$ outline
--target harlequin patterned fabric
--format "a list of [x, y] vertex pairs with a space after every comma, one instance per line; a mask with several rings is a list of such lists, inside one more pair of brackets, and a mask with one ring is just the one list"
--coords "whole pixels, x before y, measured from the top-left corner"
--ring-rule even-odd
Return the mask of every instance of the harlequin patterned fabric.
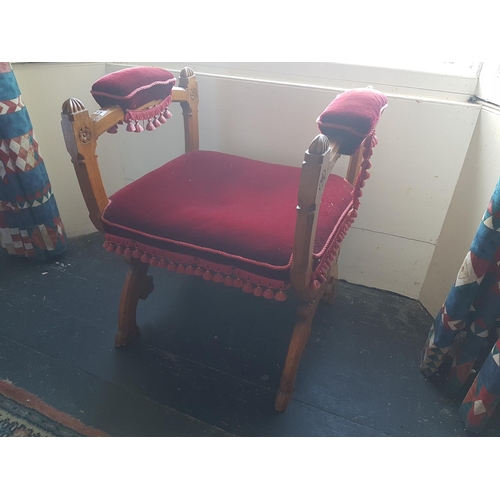
[[[495, 326], [500, 314], [500, 181], [499, 180], [463, 264], [440, 312], [436, 317], [423, 350], [421, 370], [428, 377], [447, 364], [452, 364], [447, 375], [450, 388], [457, 390], [463, 387], [478, 361], [478, 357], [491, 337], [496, 335]], [[460, 411], [468, 429], [474, 431], [481, 431], [498, 402], [500, 398], [500, 345], [497, 341], [464, 400]]]
[[44, 163], [39, 151], [28, 112], [22, 100], [17, 82], [9, 63], [0, 63], [0, 248], [10, 254], [25, 256], [44, 260], [49, 256], [61, 254], [66, 248], [66, 236]]
[[[112, 245], [109, 251], [132, 252], [151, 263], [189, 274], [203, 273], [206, 279], [238, 281], [249, 293], [261, 288], [263, 293], [269, 289], [274, 293], [287, 287], [289, 271], [291, 266], [295, 227], [297, 198], [301, 172], [299, 168], [267, 163], [210, 151], [195, 151], [181, 156], [128, 185], [110, 197], [110, 202], [102, 216], [107, 243]], [[339, 176], [330, 175], [326, 184], [319, 216], [314, 250], [316, 254], [322, 251], [330, 238], [344, 227], [352, 204], [353, 186]]]
[[466, 424], [468, 430], [475, 432], [481, 432], [496, 408], [500, 399], [500, 340], [497, 340], [467, 394], [459, 410], [462, 418]]

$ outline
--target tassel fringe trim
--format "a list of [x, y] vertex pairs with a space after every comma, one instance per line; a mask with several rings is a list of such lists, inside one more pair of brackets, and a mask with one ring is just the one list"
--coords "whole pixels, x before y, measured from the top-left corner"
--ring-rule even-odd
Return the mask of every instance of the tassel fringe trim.
[[139, 133], [145, 130], [152, 131], [159, 127], [172, 117], [172, 113], [168, 110], [168, 106], [172, 103], [172, 96], [170, 95], [158, 104], [149, 108], [141, 110], [126, 110], [124, 121], [122, 121], [107, 130], [108, 133], [115, 134], [118, 132], [118, 126], [124, 123], [127, 123], [126, 131], [131, 132]]
[[237, 288], [241, 288], [243, 292], [252, 294], [257, 297], [262, 296], [267, 299], [272, 299], [284, 302], [287, 298], [285, 291], [290, 288], [290, 284], [282, 281], [265, 278], [234, 267], [215, 263], [199, 258], [176, 253], [152, 247], [130, 240], [112, 235], [106, 234], [103, 246], [108, 252], [139, 259], [143, 262], [156, 267], [164, 268], [182, 274], [198, 276], [208, 281], [212, 281]]

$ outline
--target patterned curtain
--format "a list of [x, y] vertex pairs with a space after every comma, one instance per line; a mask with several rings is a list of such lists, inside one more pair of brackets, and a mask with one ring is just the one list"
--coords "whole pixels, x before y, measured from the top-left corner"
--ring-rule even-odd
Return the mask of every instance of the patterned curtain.
[[9, 63], [0, 63], [0, 252], [43, 260], [52, 255], [59, 255], [66, 250], [66, 236], [44, 163], [39, 151], [27, 109], [21, 99], [20, 91], [14, 74]]
[[[469, 379], [474, 369], [480, 370], [462, 404], [460, 412], [468, 430], [479, 432], [483, 428], [500, 400], [500, 341], [497, 340], [496, 329], [500, 315], [500, 180], [499, 180], [475, 236], [469, 251], [441, 310], [436, 317], [423, 350], [421, 369], [425, 376], [429, 377], [439, 371], [447, 374], [448, 384], [452, 390], [459, 391]], [[495, 340], [496, 342], [488, 355], [488, 351]]]

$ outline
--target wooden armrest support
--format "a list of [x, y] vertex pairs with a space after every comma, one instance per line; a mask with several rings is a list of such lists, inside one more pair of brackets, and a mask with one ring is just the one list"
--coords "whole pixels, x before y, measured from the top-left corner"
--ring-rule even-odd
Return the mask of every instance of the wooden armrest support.
[[82, 102], [73, 98], [64, 102], [62, 109], [62, 128], [67, 150], [70, 154], [85, 202], [89, 211], [89, 216], [94, 225], [99, 231], [103, 231], [100, 215], [108, 204], [108, 198], [102, 182], [96, 155], [96, 148], [99, 129]]
[[313, 249], [320, 203], [326, 182], [333, 167], [340, 156], [337, 152], [341, 143], [334, 142], [330, 144], [326, 136], [319, 134], [312, 142], [309, 148], [306, 152], [302, 166], [298, 197], [297, 214], [294, 242], [293, 259], [290, 275], [291, 282], [297, 293], [304, 296], [299, 298], [307, 299], [309, 293], [309, 287], [313, 266]]
[[97, 137], [111, 128], [119, 122], [123, 120], [125, 114], [123, 110], [120, 106], [114, 106], [107, 108], [101, 108], [90, 115], [90, 117], [93, 123], [94, 127], [93, 129]]
[[346, 175], [346, 180], [352, 185], [353, 185], [359, 173], [361, 163], [363, 159], [362, 154], [363, 144], [362, 142], [357, 150], [350, 158], [348, 168]]

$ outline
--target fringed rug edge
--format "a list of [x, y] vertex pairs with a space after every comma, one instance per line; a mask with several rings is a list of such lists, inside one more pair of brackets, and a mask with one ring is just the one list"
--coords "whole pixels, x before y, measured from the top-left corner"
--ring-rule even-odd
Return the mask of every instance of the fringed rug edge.
[[50, 406], [37, 397], [23, 389], [16, 386], [11, 382], [7, 380], [0, 380], [0, 393], [6, 397], [24, 406], [32, 409], [52, 420], [86, 437], [109, 437], [109, 435], [97, 429], [87, 426], [75, 418]]

